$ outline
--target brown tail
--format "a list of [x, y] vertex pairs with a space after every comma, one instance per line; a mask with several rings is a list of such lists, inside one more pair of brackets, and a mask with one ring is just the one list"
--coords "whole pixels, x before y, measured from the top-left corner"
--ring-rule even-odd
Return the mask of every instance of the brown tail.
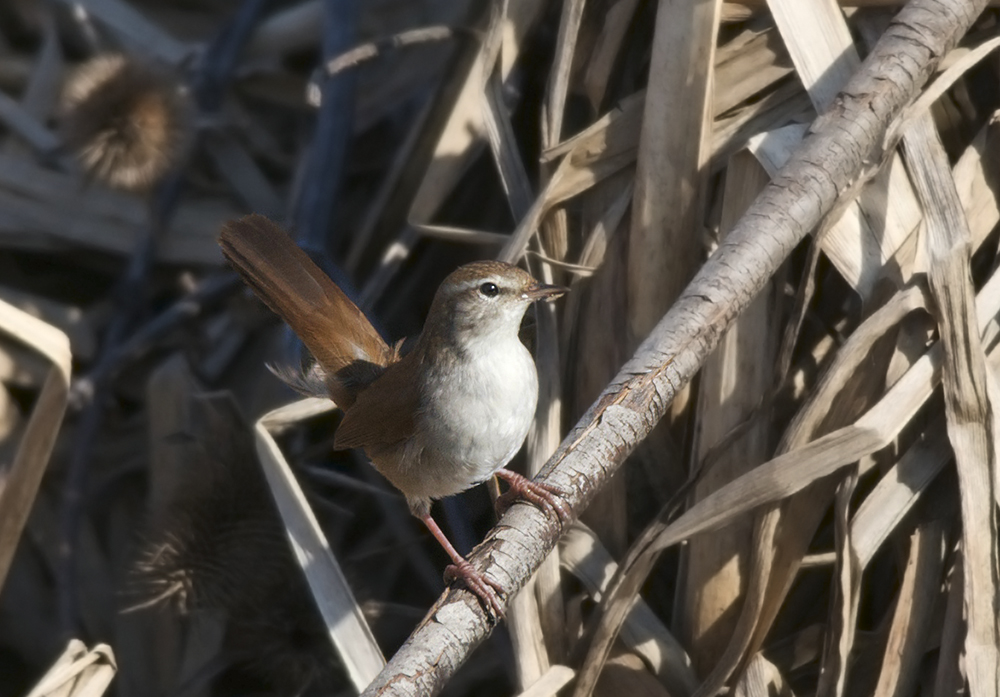
[[286, 322], [315, 357], [326, 373], [331, 396], [343, 408], [349, 408], [358, 392], [380, 374], [382, 369], [397, 359], [395, 351], [388, 346], [362, 312], [294, 242], [282, 228], [265, 217], [254, 214], [225, 224], [218, 240], [225, 256], [259, 298]]

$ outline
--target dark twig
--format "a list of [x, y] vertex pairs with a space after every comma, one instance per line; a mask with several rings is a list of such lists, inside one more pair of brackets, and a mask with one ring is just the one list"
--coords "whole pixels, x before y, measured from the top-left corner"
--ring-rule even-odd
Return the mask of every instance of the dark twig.
[[[301, 164], [292, 206], [292, 228], [298, 242], [316, 262], [353, 300], [357, 301], [357, 293], [347, 276], [331, 259], [342, 230], [336, 226], [339, 197], [344, 176], [346, 157], [353, 134], [353, 116], [357, 80], [355, 74], [345, 74], [323, 82], [320, 88], [321, 102], [311, 143], [303, 150], [306, 159]], [[325, 0], [323, 50], [325, 57], [338, 55], [356, 40], [359, 0]], [[289, 331], [286, 335], [285, 363], [293, 365], [301, 362], [302, 345]]]
[[[335, 224], [347, 153], [353, 134], [353, 115], [357, 78], [352, 74], [344, 74], [323, 82], [321, 89], [322, 97], [312, 141], [305, 150], [307, 156], [293, 207], [293, 227], [299, 243], [314, 255], [322, 267], [339, 283], [343, 278], [330, 267], [329, 258], [336, 245], [337, 235], [344, 233]], [[359, 0], [326, 0], [324, 4], [324, 33], [323, 46], [324, 56], [336, 56], [356, 40]]]
[[110, 367], [113, 363], [118, 349], [144, 308], [148, 276], [154, 262], [156, 245], [162, 235], [167, 223], [162, 213], [171, 208], [176, 199], [180, 180], [176, 177], [160, 186], [151, 207], [151, 223], [132, 254], [126, 271], [114, 292], [115, 312], [104, 335], [102, 349], [93, 372], [75, 382], [69, 396], [75, 405], [83, 409], [63, 488], [63, 503], [60, 518], [60, 542], [58, 552], [59, 567], [57, 580], [60, 627], [69, 634], [76, 634], [78, 618], [76, 560], [76, 541], [83, 515], [85, 490], [91, 455], [102, 425], [108, 397]]
[[188, 293], [162, 312], [140, 326], [125, 341], [121, 343], [108, 361], [90, 374], [89, 382], [112, 381], [126, 368], [147, 354], [165, 336], [204, 314], [222, 300], [243, 287], [238, 277], [233, 273], [221, 272], [204, 278]]

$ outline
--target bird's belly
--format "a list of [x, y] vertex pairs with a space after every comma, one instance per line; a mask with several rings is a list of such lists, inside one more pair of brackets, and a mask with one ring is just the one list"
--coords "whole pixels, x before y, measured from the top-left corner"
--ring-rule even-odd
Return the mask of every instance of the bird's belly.
[[497, 470], [506, 465], [520, 449], [530, 426], [530, 419], [521, 418], [492, 419], [484, 415], [479, 428], [466, 428], [461, 438], [445, 442], [437, 441], [437, 446], [426, 447], [421, 455], [420, 477], [429, 497], [438, 498], [458, 493], [485, 481]]
[[398, 461], [385, 472], [389, 479], [410, 498], [436, 499], [459, 493], [483, 482], [512, 459], [523, 443], [534, 416], [537, 399], [537, 375], [529, 353], [519, 344], [511, 360], [490, 363], [484, 368], [473, 362], [465, 373], [443, 383], [439, 389], [431, 392], [421, 415], [421, 429], [397, 452]]

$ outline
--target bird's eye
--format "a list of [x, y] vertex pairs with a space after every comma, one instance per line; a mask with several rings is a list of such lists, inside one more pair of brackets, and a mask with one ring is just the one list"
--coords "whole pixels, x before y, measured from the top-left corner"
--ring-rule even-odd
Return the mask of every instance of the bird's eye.
[[491, 298], [495, 297], [500, 293], [499, 289], [497, 285], [491, 282], [486, 282], [481, 285], [479, 289], [480, 293], [485, 296]]

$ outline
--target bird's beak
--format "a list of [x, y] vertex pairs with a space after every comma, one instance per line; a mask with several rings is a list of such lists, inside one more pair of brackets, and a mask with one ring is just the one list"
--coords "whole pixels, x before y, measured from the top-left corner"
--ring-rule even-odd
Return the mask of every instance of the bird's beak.
[[553, 285], [543, 284], [535, 282], [522, 293], [523, 299], [533, 302], [540, 300], [550, 300], [563, 295], [569, 291], [569, 288]]

